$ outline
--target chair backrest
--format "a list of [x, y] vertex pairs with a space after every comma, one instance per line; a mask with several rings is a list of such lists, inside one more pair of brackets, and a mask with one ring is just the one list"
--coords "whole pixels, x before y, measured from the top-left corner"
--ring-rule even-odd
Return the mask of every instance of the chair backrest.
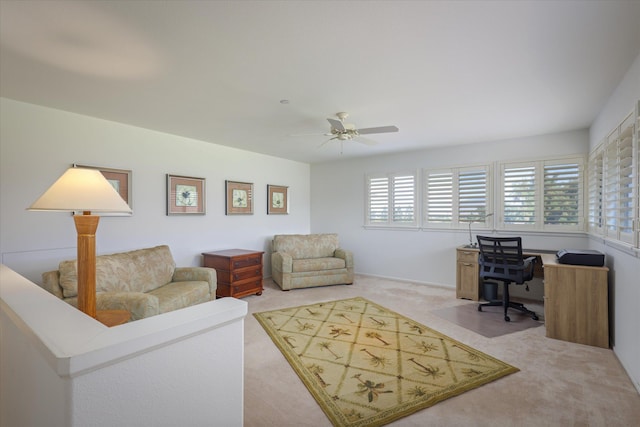
[[513, 282], [521, 284], [528, 280], [531, 280], [533, 267], [525, 264], [522, 253], [522, 241], [521, 237], [517, 237], [497, 238], [493, 237], [477, 236], [480, 253], [479, 263], [480, 265], [480, 277], [483, 279], [492, 279]]

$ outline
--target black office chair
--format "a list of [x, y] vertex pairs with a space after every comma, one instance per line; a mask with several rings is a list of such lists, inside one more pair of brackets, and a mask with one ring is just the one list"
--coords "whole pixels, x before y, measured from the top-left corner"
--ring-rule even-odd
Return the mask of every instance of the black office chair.
[[533, 320], [538, 320], [536, 313], [525, 308], [523, 304], [509, 301], [509, 284], [514, 283], [521, 285], [532, 279], [536, 257], [529, 257], [523, 260], [522, 249], [522, 239], [518, 237], [500, 238], [477, 236], [480, 253], [479, 261], [480, 267], [480, 277], [484, 284], [484, 280], [496, 280], [504, 282], [502, 302], [498, 300], [478, 305], [478, 311], [482, 311], [482, 306], [504, 306], [504, 321], [511, 321], [507, 313], [509, 308], [515, 309], [531, 316]]

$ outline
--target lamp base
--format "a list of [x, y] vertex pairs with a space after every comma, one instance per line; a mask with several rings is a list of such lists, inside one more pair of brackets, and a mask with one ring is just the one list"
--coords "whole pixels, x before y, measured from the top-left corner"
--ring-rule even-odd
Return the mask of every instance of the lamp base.
[[95, 236], [99, 221], [99, 216], [90, 215], [90, 212], [86, 212], [82, 215], [74, 215], [74, 220], [77, 232], [77, 261], [78, 309], [91, 317], [96, 318], [96, 255]]

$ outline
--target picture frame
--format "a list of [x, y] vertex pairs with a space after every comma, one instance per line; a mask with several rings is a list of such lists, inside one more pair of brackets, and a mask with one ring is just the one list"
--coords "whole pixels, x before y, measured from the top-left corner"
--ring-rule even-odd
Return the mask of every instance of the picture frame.
[[288, 186], [273, 185], [267, 184], [267, 215], [282, 214], [288, 214]]
[[205, 178], [183, 176], [167, 174], [167, 215], [206, 215], [205, 183]]
[[[114, 188], [127, 204], [132, 211], [131, 213], [116, 213], [102, 212], [97, 215], [102, 216], [132, 216], [133, 212], [132, 194], [132, 170], [127, 170], [96, 166], [80, 165], [73, 162], [72, 166], [78, 168], [92, 169], [100, 171], [107, 180]], [[79, 211], [77, 212], [73, 212], [73, 214], [79, 214], [83, 213]]]
[[225, 207], [225, 211], [226, 215], [249, 215], [253, 214], [253, 183], [250, 183], [225, 180], [225, 192], [226, 196]]

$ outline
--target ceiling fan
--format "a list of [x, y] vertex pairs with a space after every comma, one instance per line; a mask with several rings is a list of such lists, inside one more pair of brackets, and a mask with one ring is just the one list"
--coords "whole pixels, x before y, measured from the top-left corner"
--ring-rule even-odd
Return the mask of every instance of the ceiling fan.
[[343, 112], [336, 113], [337, 120], [332, 118], [327, 119], [331, 126], [331, 132], [326, 136], [334, 136], [330, 140], [337, 139], [342, 141], [351, 140], [361, 135], [370, 134], [397, 132], [400, 130], [395, 126], [387, 126], [368, 128], [356, 129], [354, 125], [350, 124], [345, 124], [344, 121], [350, 114]]
[[347, 124], [343, 122], [350, 115], [345, 112], [339, 112], [335, 114], [337, 118], [327, 118], [327, 119], [331, 126], [329, 133], [325, 133], [321, 135], [333, 137], [320, 145], [321, 147], [331, 141], [336, 140], [341, 141], [341, 150], [343, 141], [351, 141], [353, 140], [368, 145], [374, 145], [378, 142], [360, 137], [362, 135], [397, 132], [400, 130], [395, 126], [386, 126], [357, 129], [354, 124]]

